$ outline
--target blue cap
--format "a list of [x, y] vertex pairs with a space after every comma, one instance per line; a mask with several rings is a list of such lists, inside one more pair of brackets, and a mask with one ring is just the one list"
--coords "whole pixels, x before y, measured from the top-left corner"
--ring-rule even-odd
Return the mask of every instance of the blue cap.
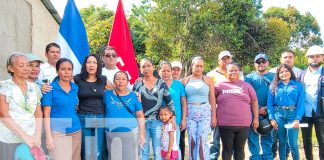
[[264, 53], [260, 53], [257, 55], [256, 56], [254, 60], [255, 63], [257, 60], [262, 58], [263, 59], [267, 61], [269, 61], [269, 60], [268, 56]]
[[34, 159], [30, 151], [29, 145], [28, 147], [25, 143], [21, 143], [23, 144], [18, 145], [15, 151], [14, 159], [17, 160], [19, 159], [24, 160], [34, 160]]

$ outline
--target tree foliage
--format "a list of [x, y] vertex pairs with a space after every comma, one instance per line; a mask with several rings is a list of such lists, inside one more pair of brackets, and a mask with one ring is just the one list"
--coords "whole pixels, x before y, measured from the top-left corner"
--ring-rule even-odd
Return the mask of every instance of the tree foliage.
[[[260, 52], [264, 52], [269, 55], [273, 65], [277, 65], [280, 53], [289, 48], [295, 48], [297, 55], [304, 55], [304, 50], [300, 49], [315, 44], [322, 44], [323, 42], [320, 36], [319, 26], [316, 20], [310, 13], [300, 14], [298, 10], [291, 6], [284, 8], [272, 7], [262, 14], [261, 7], [262, 9], [261, 0], [142, 0], [141, 6], [133, 6], [131, 14], [127, 17], [130, 28], [135, 51], [138, 61], [144, 57], [151, 58], [156, 65], [163, 60], [179, 60], [184, 63], [185, 73], [189, 73], [190, 61], [193, 56], [199, 55], [205, 58], [206, 72], [217, 66], [218, 53], [223, 50], [229, 50], [234, 56], [235, 61], [243, 65], [247, 71], [252, 69], [254, 56]], [[114, 13], [104, 6], [100, 7], [91, 6], [80, 11], [86, 27], [90, 44], [91, 52], [96, 53], [101, 46], [107, 43], [114, 16]], [[304, 60], [297, 57], [298, 63]]]
[[82, 18], [86, 29], [89, 43], [90, 47], [90, 52], [93, 53], [98, 53], [103, 45], [107, 44], [108, 40], [108, 36], [109, 36], [112, 25], [114, 14], [115, 13], [111, 11], [106, 8], [106, 6], [99, 7], [95, 7], [92, 5], [87, 8], [81, 9], [80, 12]]
[[275, 17], [279, 18], [288, 23], [289, 29], [291, 33], [291, 37], [289, 45], [293, 48], [307, 48], [312, 45], [316, 44], [318, 45], [323, 44], [323, 42], [320, 36], [321, 36], [320, 32], [320, 28], [316, 19], [308, 12], [307, 11], [304, 15], [299, 12], [294, 6], [289, 5], [287, 8], [272, 7], [267, 10], [264, 14], [264, 16], [266, 19]]

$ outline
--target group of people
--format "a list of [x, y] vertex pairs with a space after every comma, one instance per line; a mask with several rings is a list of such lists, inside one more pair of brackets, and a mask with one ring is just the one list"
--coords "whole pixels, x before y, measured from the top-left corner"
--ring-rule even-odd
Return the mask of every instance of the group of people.
[[[23, 143], [30, 147], [40, 147], [47, 151], [50, 158], [59, 160], [98, 159], [139, 159], [148, 160], [151, 156], [150, 145], [152, 144], [154, 160], [165, 159], [169, 160], [182, 159], [187, 155], [189, 159], [196, 160], [218, 159], [221, 154], [223, 160], [237, 159], [241, 160], [245, 158], [244, 144], [248, 141], [248, 147], [251, 154], [250, 159], [273, 159], [279, 150], [279, 160], [286, 160], [290, 151], [294, 160], [300, 160], [297, 141], [300, 123], [307, 123], [308, 127], [302, 128], [302, 136], [306, 159], [314, 159], [312, 152], [312, 129], [314, 125], [319, 148], [319, 159], [324, 159], [324, 106], [323, 102], [324, 90], [324, 71], [322, 64], [324, 53], [323, 48], [316, 46], [310, 47], [307, 51], [308, 67], [303, 71], [294, 66], [294, 52], [286, 51], [281, 54], [279, 66], [268, 71], [269, 57], [264, 53], [257, 54], [254, 60], [255, 71], [245, 76], [239, 64], [234, 62], [232, 54], [228, 51], [222, 51], [218, 57], [218, 67], [204, 75], [204, 61], [202, 57], [194, 57], [191, 62], [189, 76], [181, 77], [182, 64], [177, 61], [163, 61], [156, 67], [150, 59], [146, 58], [142, 59], [139, 64], [141, 76], [133, 85], [129, 85], [129, 75], [116, 67], [118, 55], [113, 47], [106, 46], [102, 54], [98, 55], [91, 54], [86, 57], [82, 65], [81, 72], [73, 77], [73, 64], [71, 60], [61, 57], [60, 46], [55, 43], [49, 43], [45, 50], [46, 62], [35, 55], [30, 53], [15, 53], [10, 56], [7, 62], [7, 69], [12, 78], [0, 82], [0, 159], [16, 159], [16, 147]], [[260, 121], [268, 119], [273, 129], [265, 134], [258, 133]], [[189, 153], [185, 153], [185, 137], [188, 138]], [[212, 140], [207, 138], [212, 132]], [[158, 75], [154, 74], [157, 69]]]

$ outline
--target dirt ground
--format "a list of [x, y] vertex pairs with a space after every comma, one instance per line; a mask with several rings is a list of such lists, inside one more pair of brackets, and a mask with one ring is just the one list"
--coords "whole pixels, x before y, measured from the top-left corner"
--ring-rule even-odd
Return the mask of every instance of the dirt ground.
[[[303, 148], [303, 145], [301, 141], [299, 139], [299, 150], [300, 160], [306, 160]], [[314, 142], [313, 149], [314, 160], [319, 160], [319, 156], [318, 155], [319, 149], [317, 144], [315, 143]], [[249, 160], [249, 156], [251, 155], [249, 151], [247, 143], [246, 142], [245, 149], [245, 160]], [[188, 153], [189, 153], [188, 142], [186, 138], [186, 147], [185, 160], [189, 160]], [[288, 158], [288, 160], [292, 160], [291, 153]], [[278, 154], [276, 158], [275, 159], [275, 160], [279, 160]], [[153, 160], [153, 156], [151, 156], [150, 160]], [[218, 160], [221, 160], [221, 154], [220, 157]]]

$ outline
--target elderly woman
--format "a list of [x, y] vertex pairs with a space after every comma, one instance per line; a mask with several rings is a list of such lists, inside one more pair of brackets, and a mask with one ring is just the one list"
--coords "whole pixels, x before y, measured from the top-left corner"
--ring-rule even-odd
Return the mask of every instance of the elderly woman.
[[[144, 115], [141, 102], [138, 101], [137, 95], [133, 92], [129, 91], [127, 87], [128, 87], [129, 81], [127, 73], [123, 71], [117, 71], [113, 79], [116, 89], [114, 90], [107, 91], [104, 98], [104, 102], [106, 109], [106, 116], [107, 122], [106, 129], [107, 147], [110, 154], [110, 159], [138, 159], [138, 141], [141, 147], [143, 146], [146, 140], [145, 137], [145, 122]], [[122, 142], [122, 158], [112, 152], [112, 147], [117, 145], [112, 146], [114, 138], [119, 138]]]
[[42, 110], [41, 112], [40, 102], [41, 94], [36, 84], [27, 81], [29, 70], [29, 63], [27, 59], [23, 53], [15, 53], [10, 56], [7, 62], [7, 71], [11, 74], [12, 78], [0, 82], [0, 119], [1, 117], [0, 126], [0, 159], [14, 159], [14, 153], [17, 146], [21, 143], [26, 143], [30, 147], [36, 146], [40, 146], [41, 142]]
[[209, 159], [208, 133], [209, 134], [212, 127], [216, 127], [216, 105], [214, 91], [214, 86], [212, 80], [208, 77], [203, 75], [204, 67], [204, 62], [202, 57], [194, 57], [191, 63], [191, 68], [192, 74], [189, 76], [182, 79], [182, 81], [185, 86], [185, 90], [187, 97], [188, 108], [187, 119], [187, 126], [189, 146], [189, 155], [190, 159], [198, 160], [201, 159]]
[[[154, 69], [154, 65], [150, 59], [145, 58], [140, 61], [140, 68], [142, 75], [143, 73], [143, 78], [135, 83], [133, 90], [137, 92], [141, 95], [141, 99], [144, 113], [146, 121], [145, 123], [146, 133], [146, 142], [141, 152], [141, 159], [149, 159], [150, 155], [150, 139], [152, 138], [153, 151], [154, 155], [154, 159], [157, 160], [161, 159], [161, 152], [160, 143], [162, 128], [162, 122], [158, 120], [159, 113], [158, 115], [159, 110], [162, 105], [162, 100], [164, 103], [172, 108], [174, 114], [175, 116], [173, 101], [168, 88], [167, 84], [162, 80], [157, 78], [153, 76]], [[175, 121], [175, 117], [174, 115], [171, 121], [175, 129], [176, 126]]]
[[81, 147], [81, 125], [78, 117], [76, 112], [76, 108], [79, 102], [78, 97], [78, 92], [79, 88], [75, 83], [71, 82], [72, 78], [73, 68], [73, 64], [70, 59], [62, 58], [57, 61], [56, 65], [56, 69], [58, 76], [52, 81], [51, 86], [53, 87], [51, 91], [43, 95], [41, 103], [44, 113], [44, 126], [46, 134], [46, 144], [47, 148], [50, 152], [51, 157], [54, 159], [61, 160], [80, 159]]
[[[296, 81], [296, 78], [292, 68], [285, 64], [283, 64], [278, 67], [276, 72], [275, 77], [270, 87], [268, 94], [267, 106], [268, 108], [270, 121], [275, 130], [278, 130], [279, 148], [279, 156], [280, 160], [284, 160], [287, 158], [286, 155], [287, 139], [294, 160], [299, 160], [299, 152], [297, 143], [299, 127], [299, 123], [305, 111], [305, 96], [304, 89], [301, 83]], [[285, 129], [285, 124], [292, 125], [286, 128]]]
[[259, 125], [258, 113], [258, 104], [257, 97], [255, 91], [252, 86], [248, 83], [240, 80], [240, 72], [239, 65], [233, 62], [226, 65], [226, 75], [227, 81], [216, 84], [215, 89], [215, 93], [217, 104], [217, 117], [221, 140], [222, 140], [222, 160], [230, 160], [233, 153], [236, 160], [244, 160], [245, 156], [244, 152], [244, 148], [247, 138], [248, 138], [249, 128], [252, 122], [253, 129], [257, 129]]

